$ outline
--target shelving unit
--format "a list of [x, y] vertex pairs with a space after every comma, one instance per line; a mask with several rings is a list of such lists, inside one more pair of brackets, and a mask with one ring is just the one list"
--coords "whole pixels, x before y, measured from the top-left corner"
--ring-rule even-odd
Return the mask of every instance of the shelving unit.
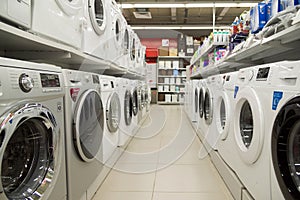
[[137, 73], [127, 69], [121, 67], [112, 62], [109, 62], [93, 56], [83, 53], [79, 50], [67, 45], [51, 40], [44, 38], [29, 32], [6, 24], [0, 21], [0, 55], [6, 57], [24, 60], [31, 60], [36, 62], [40, 62], [52, 64], [71, 69], [80, 69], [84, 71], [94, 71], [108, 75], [121, 76], [134, 79], [142, 79], [146, 76], [143, 74]]
[[182, 57], [176, 56], [159, 56], [157, 62], [157, 104], [182, 104], [184, 100], [184, 90], [186, 78], [186, 68], [189, 64], [191, 57], [189, 56]]

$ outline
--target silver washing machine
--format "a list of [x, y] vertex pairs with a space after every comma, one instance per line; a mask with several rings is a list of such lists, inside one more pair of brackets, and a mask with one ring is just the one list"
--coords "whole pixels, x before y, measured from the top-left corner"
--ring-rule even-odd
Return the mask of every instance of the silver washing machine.
[[63, 74], [65, 78], [66, 91], [65, 104], [65, 108], [66, 144], [67, 175], [68, 191], [68, 200], [83, 200], [87, 199], [87, 193], [89, 188], [93, 183], [101, 172], [103, 168], [103, 151], [102, 149], [104, 129], [104, 110], [101, 96], [100, 95], [100, 84], [99, 75], [91, 73], [71, 70], [63, 70]]
[[0, 58], [1, 82], [0, 87], [0, 157], [0, 200], [15, 199], [40, 199], [61, 200], [67, 198], [65, 166], [64, 129], [63, 97], [65, 93], [63, 85], [64, 83], [61, 68], [50, 65], [20, 61], [4, 58]]

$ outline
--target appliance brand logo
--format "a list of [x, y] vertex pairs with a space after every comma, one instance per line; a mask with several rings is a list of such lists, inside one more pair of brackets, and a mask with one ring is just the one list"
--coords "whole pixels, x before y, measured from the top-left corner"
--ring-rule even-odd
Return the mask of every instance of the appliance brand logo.
[[235, 86], [234, 93], [234, 99], [235, 99], [239, 90], [239, 86]]
[[73, 101], [75, 102], [78, 96], [78, 94], [80, 90], [79, 88], [71, 88], [70, 90], [70, 94]]

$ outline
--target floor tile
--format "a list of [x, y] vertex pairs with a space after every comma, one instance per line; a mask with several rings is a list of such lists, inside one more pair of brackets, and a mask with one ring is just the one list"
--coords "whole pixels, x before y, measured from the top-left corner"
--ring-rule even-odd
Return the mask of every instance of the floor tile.
[[153, 198], [152, 200], [233, 200], [232, 198], [225, 195], [221, 193], [217, 193], [217, 192], [215, 193], [154, 193]]
[[159, 171], [157, 173], [155, 185], [155, 192], [210, 192], [221, 192], [222, 190], [221, 186], [218, 179], [217, 179], [214, 174], [216, 172], [211, 169], [211, 165], [206, 164], [202, 165], [173, 165]]
[[151, 200], [152, 198], [152, 192], [109, 192], [106, 191], [97, 193], [94, 197], [93, 200]]

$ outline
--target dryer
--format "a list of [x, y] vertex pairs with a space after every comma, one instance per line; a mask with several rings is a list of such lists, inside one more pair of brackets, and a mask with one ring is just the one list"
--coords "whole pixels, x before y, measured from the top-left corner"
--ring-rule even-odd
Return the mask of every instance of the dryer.
[[68, 45], [77, 49], [80, 49], [82, 40], [82, 24], [83, 0], [48, 0], [42, 1], [36, 0], [32, 0], [32, 18], [31, 31], [36, 34], [59, 42]]
[[85, 200], [87, 195], [87, 191], [103, 168], [103, 149], [104, 121], [105, 119], [103, 101], [102, 97], [100, 95], [100, 84], [99, 75], [87, 72], [71, 70], [63, 70], [66, 88], [65, 108], [66, 144], [67, 175], [68, 189], [68, 199], [76, 199]]
[[37, 199], [62, 200], [67, 198], [66, 179], [64, 139], [64, 112], [63, 99], [65, 92], [63, 87], [64, 83], [62, 75], [61, 68], [45, 64], [40, 64], [4, 58], [0, 58], [1, 82], [0, 90], [1, 92], [0, 120], [1, 125], [0, 130], [1, 141], [0, 158], [0, 174], [1, 178], [0, 187], [1, 188], [0, 199], [6, 200], [11, 199]]
[[133, 127], [132, 124], [133, 110], [132, 99], [131, 88], [130, 79], [120, 78], [119, 83], [119, 92], [121, 104], [121, 112], [120, 131], [120, 136], [118, 146], [126, 146], [132, 135], [132, 131]]
[[109, 52], [109, 41], [111, 32], [109, 30], [108, 24], [109, 16], [108, 18], [109, 12], [109, 1], [103, 0], [84, 0], [83, 9], [83, 20], [84, 18], [83, 27], [83, 33], [82, 31], [83, 36], [81, 50], [85, 53], [98, 58], [102, 59], [107, 60]]
[[104, 130], [103, 153], [103, 160], [105, 164], [112, 166], [116, 161], [113, 155], [114, 151], [116, 150], [119, 143], [120, 133], [119, 135], [119, 130], [121, 115], [121, 106], [120, 97], [118, 93], [118, 82], [115, 77], [107, 76], [101, 76], [101, 96], [103, 100], [104, 104], [105, 112], [106, 125], [104, 126]]
[[268, 90], [269, 80], [269, 72], [270, 68], [268, 64], [267, 66], [257, 66], [239, 70], [236, 86], [236, 101], [233, 119], [233, 125], [236, 151], [238, 152], [239, 156], [234, 169], [239, 178], [254, 199], [271, 199], [270, 192], [270, 156], [268, 155], [269, 143], [266, 138], [267, 137], [266, 130], [270, 129], [266, 123], [266, 118], [271, 117], [267, 114], [272, 102], [271, 97], [272, 91]]
[[19, 26], [22, 28], [29, 29], [31, 26], [31, 14], [32, 16], [31, 10], [32, 4], [31, 0], [21, 0], [17, 1], [5, 0], [1, 0], [0, 3], [1, 4], [0, 11], [0, 18], [5, 21], [12, 25]]

